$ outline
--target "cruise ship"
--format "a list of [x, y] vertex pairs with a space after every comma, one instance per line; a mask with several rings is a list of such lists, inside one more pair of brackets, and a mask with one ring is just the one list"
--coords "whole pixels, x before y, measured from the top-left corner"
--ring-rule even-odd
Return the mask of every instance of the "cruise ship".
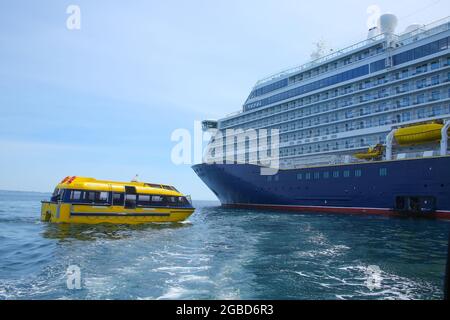
[[[220, 200], [224, 207], [278, 209], [290, 211], [330, 213], [402, 215], [450, 219], [450, 156], [448, 148], [448, 135], [450, 124], [450, 17], [425, 25], [412, 25], [402, 32], [396, 31], [398, 21], [394, 14], [383, 14], [379, 20], [379, 26], [370, 30], [367, 39], [344, 49], [332, 52], [313, 61], [258, 81], [240, 111], [217, 121], [209, 120], [203, 122], [203, 128], [211, 133], [212, 137], [202, 163], [192, 167], [196, 173]], [[272, 137], [248, 135], [244, 143], [238, 143], [236, 139], [223, 139], [233, 131], [264, 130], [277, 133]], [[273, 174], [262, 174], [262, 169], [268, 166], [260, 160], [261, 149], [253, 148], [264, 144], [268, 155], [276, 155], [278, 162]], [[275, 137], [279, 144], [272, 144], [271, 138]]]

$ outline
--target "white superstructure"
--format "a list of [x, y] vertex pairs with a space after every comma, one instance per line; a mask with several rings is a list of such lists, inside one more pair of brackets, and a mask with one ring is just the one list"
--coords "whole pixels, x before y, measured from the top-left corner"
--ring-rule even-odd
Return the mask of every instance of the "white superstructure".
[[[277, 129], [280, 133], [280, 159], [282, 167], [288, 168], [324, 164], [357, 161], [352, 155], [380, 143], [386, 145], [386, 139], [393, 129], [411, 124], [450, 118], [450, 19], [446, 18], [426, 26], [414, 25], [402, 34], [395, 34], [397, 19], [393, 14], [381, 16], [379, 29], [370, 32], [374, 37], [301, 66], [276, 74], [258, 82], [250, 94], [241, 112], [218, 121], [218, 130], [225, 135], [226, 129]], [[402, 158], [415, 157], [419, 154], [428, 155], [440, 152], [439, 146], [426, 145], [398, 148], [392, 156]], [[253, 151], [247, 147], [237, 152], [245, 153], [247, 159]]]

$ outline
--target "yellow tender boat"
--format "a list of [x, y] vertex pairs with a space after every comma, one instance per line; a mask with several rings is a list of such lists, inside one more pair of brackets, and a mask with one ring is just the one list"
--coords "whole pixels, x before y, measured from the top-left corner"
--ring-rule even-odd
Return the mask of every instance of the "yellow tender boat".
[[369, 148], [367, 152], [365, 153], [358, 153], [353, 155], [358, 159], [365, 160], [371, 160], [376, 159], [374, 160], [381, 158], [383, 154], [384, 146], [380, 144], [379, 144], [372, 148]]
[[135, 182], [118, 182], [98, 180], [92, 178], [78, 177], [66, 177], [55, 189], [50, 201], [42, 201], [41, 216], [42, 221], [58, 223], [97, 224], [103, 223], [122, 224], [133, 224], [175, 222], [185, 221], [195, 210], [189, 199], [172, 186]]
[[441, 140], [441, 132], [444, 124], [434, 123], [429, 123], [415, 126], [407, 127], [398, 129], [395, 133], [395, 139], [399, 145], [408, 145], [425, 143], [430, 142], [437, 141]]

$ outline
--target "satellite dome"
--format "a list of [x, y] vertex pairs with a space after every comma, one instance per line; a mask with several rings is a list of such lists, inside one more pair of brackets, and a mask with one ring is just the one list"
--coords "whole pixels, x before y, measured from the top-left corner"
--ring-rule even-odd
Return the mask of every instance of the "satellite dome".
[[380, 29], [381, 33], [393, 34], [394, 33], [398, 23], [398, 19], [394, 14], [388, 13], [380, 16]]
[[417, 30], [423, 27], [423, 25], [421, 24], [413, 24], [409, 26], [405, 29], [404, 33], [409, 33]]

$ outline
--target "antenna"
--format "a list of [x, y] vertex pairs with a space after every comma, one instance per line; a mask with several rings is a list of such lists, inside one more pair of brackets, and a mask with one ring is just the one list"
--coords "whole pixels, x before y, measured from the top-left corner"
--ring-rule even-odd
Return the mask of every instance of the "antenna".
[[130, 181], [133, 182], [138, 182], [138, 174], [134, 175], [136, 176]]

